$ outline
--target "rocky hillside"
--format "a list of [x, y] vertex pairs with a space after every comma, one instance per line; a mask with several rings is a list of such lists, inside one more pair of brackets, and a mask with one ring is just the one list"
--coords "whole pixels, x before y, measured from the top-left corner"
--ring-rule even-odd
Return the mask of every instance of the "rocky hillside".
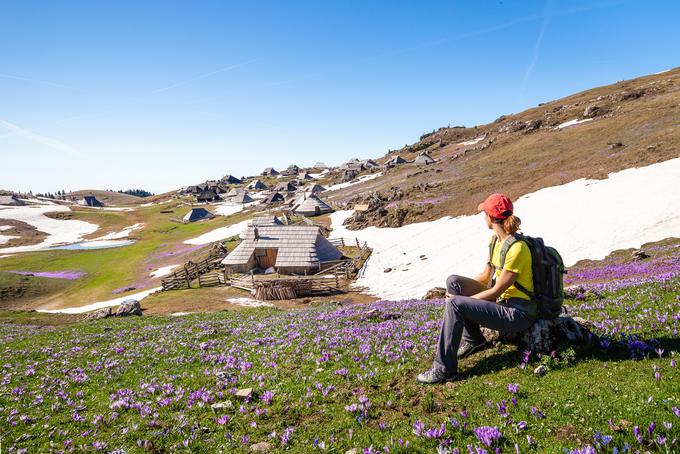
[[422, 136], [420, 140], [399, 150], [394, 150], [376, 161], [381, 165], [396, 155], [410, 161], [425, 151], [437, 161], [433, 164], [419, 167], [411, 163], [402, 164], [386, 170], [378, 178], [335, 191], [328, 198], [338, 204], [352, 207], [356, 204], [369, 204], [368, 210], [347, 220], [352, 229], [370, 225], [393, 226], [434, 219], [447, 215], [474, 214], [478, 202], [491, 192], [502, 191], [515, 198], [548, 186], [559, 185], [581, 178], [603, 179], [610, 173], [628, 168], [648, 165], [680, 156], [680, 67], [669, 71], [592, 89], [558, 100], [545, 103], [517, 114], [502, 115], [492, 123], [473, 127], [446, 127]]

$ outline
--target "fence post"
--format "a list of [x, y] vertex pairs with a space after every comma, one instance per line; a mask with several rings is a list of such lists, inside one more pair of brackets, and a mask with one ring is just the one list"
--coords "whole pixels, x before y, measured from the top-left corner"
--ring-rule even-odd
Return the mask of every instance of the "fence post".
[[361, 246], [357, 237], [356, 239], [355, 237], [357, 248], [361, 249]]

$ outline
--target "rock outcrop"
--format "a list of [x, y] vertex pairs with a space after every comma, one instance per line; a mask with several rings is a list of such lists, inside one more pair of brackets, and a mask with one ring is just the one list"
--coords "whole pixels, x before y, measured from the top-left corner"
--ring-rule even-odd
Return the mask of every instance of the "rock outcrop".
[[562, 344], [566, 342], [577, 345], [591, 342], [597, 338], [587, 327], [588, 321], [581, 319], [562, 316], [551, 320], [538, 320], [527, 330], [516, 333], [503, 333], [485, 328], [482, 330], [487, 340], [506, 342], [519, 345], [536, 353], [549, 353], [555, 350]]
[[133, 299], [124, 301], [117, 310], [115, 315], [119, 317], [124, 316], [138, 315], [139, 316], [143, 315], [140, 302]]
[[431, 289], [427, 291], [427, 292], [423, 297], [424, 300], [441, 299], [445, 298], [446, 293], [446, 289], [442, 287], [435, 287]]
[[97, 310], [88, 314], [85, 316], [85, 320], [96, 320], [106, 318], [111, 316], [112, 315], [111, 310], [111, 308], [103, 308], [98, 310]]

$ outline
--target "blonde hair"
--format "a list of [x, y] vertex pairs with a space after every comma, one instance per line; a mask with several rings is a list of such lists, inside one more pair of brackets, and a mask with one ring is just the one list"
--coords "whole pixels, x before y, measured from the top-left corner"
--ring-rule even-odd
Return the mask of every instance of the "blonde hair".
[[518, 217], [513, 215], [509, 215], [506, 219], [492, 218], [492, 223], [500, 224], [505, 232], [510, 235], [515, 235], [518, 231], [520, 227], [521, 223], [521, 219]]
[[519, 217], [513, 215], [509, 215], [506, 219], [502, 221], [502, 227], [506, 233], [512, 235], [516, 234], [520, 227], [521, 221]]

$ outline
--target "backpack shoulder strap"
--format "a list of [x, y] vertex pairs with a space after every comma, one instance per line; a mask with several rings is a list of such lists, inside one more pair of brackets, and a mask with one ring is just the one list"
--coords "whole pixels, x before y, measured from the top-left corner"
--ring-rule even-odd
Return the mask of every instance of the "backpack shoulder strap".
[[506, 256], [511, 246], [517, 242], [521, 240], [515, 236], [509, 236], [503, 243], [501, 247], [499, 259], [501, 269], [503, 268], [505, 261]]
[[493, 252], [498, 239], [497, 239], [496, 235], [493, 235], [489, 243], [489, 247], [488, 264], [493, 268], [494, 268], [493, 261]]

